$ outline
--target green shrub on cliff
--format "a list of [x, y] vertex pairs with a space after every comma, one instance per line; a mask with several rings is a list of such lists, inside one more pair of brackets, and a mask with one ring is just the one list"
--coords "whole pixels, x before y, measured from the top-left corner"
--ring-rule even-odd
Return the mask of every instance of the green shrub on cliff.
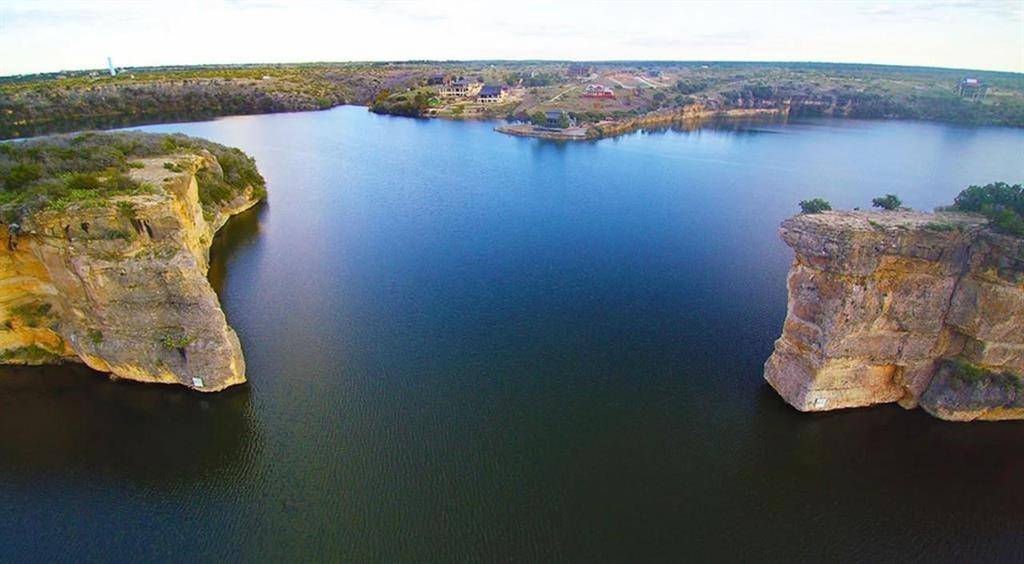
[[24, 346], [5, 350], [0, 353], [0, 362], [7, 363], [16, 363], [20, 362], [32, 365], [49, 364], [55, 364], [60, 362], [60, 355], [36, 345]]
[[976, 365], [961, 358], [957, 358], [946, 361], [950, 371], [950, 383], [954, 388], [973, 387], [994, 387], [1017, 390], [1024, 388], [1024, 377], [1008, 370], [1000, 371], [990, 370]]
[[881, 208], [888, 211], [892, 211], [897, 210], [902, 207], [902, 202], [900, 198], [893, 194], [886, 194], [885, 196], [874, 198], [872, 201], [872, 206]]
[[813, 198], [815, 199], [799, 201], [799, 205], [801, 209], [801, 214], [813, 214], [833, 210], [829, 202], [820, 198]]
[[166, 334], [160, 337], [160, 342], [167, 350], [183, 349], [194, 341], [195, 337], [187, 335], [180, 328], [179, 330]]
[[979, 213], [990, 219], [993, 226], [1000, 231], [1019, 236], [1024, 236], [1024, 188], [1021, 184], [1011, 185], [1004, 182], [996, 182], [981, 186], [973, 185], [962, 191], [955, 199], [951, 210]]
[[21, 320], [24, 325], [31, 328], [40, 327], [50, 316], [52, 305], [46, 302], [37, 301], [21, 304], [12, 307], [10, 310], [12, 316]]
[[41, 167], [37, 164], [33, 163], [17, 163], [8, 170], [4, 179], [5, 185], [9, 186], [13, 189], [19, 189], [42, 177]]

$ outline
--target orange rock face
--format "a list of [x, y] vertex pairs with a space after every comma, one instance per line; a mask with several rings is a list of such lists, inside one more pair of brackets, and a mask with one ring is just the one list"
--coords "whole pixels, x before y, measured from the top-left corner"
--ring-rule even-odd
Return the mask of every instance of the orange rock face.
[[[201, 391], [217, 391], [245, 381], [245, 365], [239, 340], [224, 316], [217, 296], [207, 280], [208, 253], [215, 231], [232, 215], [255, 205], [259, 200], [251, 188], [212, 209], [203, 209], [198, 196], [197, 171], [207, 169], [222, 174], [215, 158], [208, 153], [139, 160], [130, 174], [153, 188], [139, 195], [118, 197], [103, 205], [39, 211], [29, 217], [18, 234], [3, 233], [0, 252], [0, 315], [4, 315], [4, 330], [0, 332], [0, 363], [39, 364], [76, 360], [118, 378], [146, 382], [179, 384]], [[178, 163], [175, 172], [164, 168], [169, 159]]]
[[765, 379], [792, 405], [801, 411], [819, 411], [894, 402], [910, 409], [919, 405], [938, 417], [956, 420], [1024, 418], [1024, 393], [1018, 377], [1024, 370], [1024, 240], [992, 232], [983, 218], [962, 214], [902, 212], [829, 212], [794, 217], [784, 222], [779, 233], [796, 254], [788, 279], [789, 304], [783, 332], [765, 366]]

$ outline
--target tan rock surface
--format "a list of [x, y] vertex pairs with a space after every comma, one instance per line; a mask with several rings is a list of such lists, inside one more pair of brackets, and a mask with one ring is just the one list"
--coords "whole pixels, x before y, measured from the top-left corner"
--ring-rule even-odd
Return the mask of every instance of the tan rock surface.
[[[6, 232], [0, 257], [0, 312], [7, 323], [0, 335], [0, 356], [4, 362], [33, 364], [79, 359], [96, 370], [112, 373], [112, 377], [148, 382], [173, 383], [204, 391], [216, 391], [245, 381], [245, 366], [238, 338], [226, 321], [218, 299], [207, 280], [208, 252], [215, 232], [231, 216], [259, 202], [251, 188], [231, 202], [204, 211], [199, 199], [196, 172], [202, 168], [219, 172], [217, 160], [206, 152], [199, 155], [181, 155], [140, 160], [142, 168], [132, 169], [132, 176], [154, 187], [148, 194], [116, 197], [107, 205], [36, 212], [26, 221], [13, 242]], [[167, 170], [163, 165], [172, 160], [181, 166], [180, 173]]]
[[[956, 389], [947, 385], [948, 377], [936, 378], [945, 359], [957, 358], [987, 371], [1024, 373], [1024, 240], [991, 232], [984, 218], [965, 214], [902, 212], [829, 212], [794, 217], [784, 222], [779, 233], [796, 254], [788, 279], [789, 304], [782, 335], [765, 366], [765, 378], [790, 404], [803, 411], [818, 411], [895, 402], [912, 409], [925, 399], [923, 407], [939, 417], [956, 420], [1024, 417], [1015, 392], [981, 393], [978, 388], [990, 385], [983, 378]], [[925, 394], [933, 385], [943, 393]]]

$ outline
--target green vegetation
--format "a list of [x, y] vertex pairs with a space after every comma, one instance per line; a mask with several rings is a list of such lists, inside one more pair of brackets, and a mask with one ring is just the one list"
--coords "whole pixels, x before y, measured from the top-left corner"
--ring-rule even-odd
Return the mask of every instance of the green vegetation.
[[[635, 61], [593, 64], [594, 82], [614, 87], [617, 99], [598, 102], [581, 97], [580, 83], [567, 75], [567, 62], [470, 62], [334, 63], [133, 68], [112, 77], [103, 72], [80, 71], [0, 78], [0, 138], [24, 137], [60, 131], [116, 127], [142, 123], [204, 119], [225, 115], [317, 110], [347, 103], [365, 104], [382, 113], [420, 116], [437, 106], [436, 87], [423, 87], [429, 77], [440, 73], [488, 83], [522, 86], [526, 96], [510, 110], [518, 119], [527, 119], [535, 110], [554, 109], [548, 102], [558, 95], [558, 106], [584, 122], [588, 113], [618, 119], [637, 117], [658, 109], [671, 110], [697, 105], [712, 111], [734, 109], [788, 109], [789, 115], [914, 119], [1024, 127], [1024, 82], [1017, 73], [892, 66], [810, 63], [659, 62], [660, 75], [645, 83], [632, 79], [649, 65]], [[957, 82], [966, 76], [978, 77], [987, 87], [982, 99], [967, 99], [957, 95]], [[34, 181], [32, 169], [16, 171], [22, 182]], [[473, 113], [449, 107], [449, 116]], [[618, 87], [612, 78], [633, 84], [627, 89]]]
[[87, 337], [90, 343], [94, 345], [99, 345], [104, 341], [104, 337], [102, 331], [95, 329], [89, 329], [87, 332]]
[[428, 108], [439, 106], [439, 102], [433, 89], [424, 89], [393, 94], [389, 90], [385, 89], [378, 93], [370, 107], [370, 111], [377, 113], [413, 117], [422, 116]]
[[829, 202], [820, 198], [813, 198], [815, 199], [799, 201], [799, 205], [801, 209], [801, 214], [813, 214], [833, 210]]
[[32, 328], [37, 328], [42, 326], [45, 322], [50, 320], [52, 307], [50, 303], [39, 301], [35, 301], [17, 305], [11, 308], [10, 312], [13, 317], [18, 319], [26, 326]]
[[503, 79], [503, 83], [510, 86], [538, 87], [556, 84], [563, 81], [563, 76], [555, 72], [532, 72], [521, 71], [508, 73]]
[[180, 331], [178, 332], [170, 333], [166, 334], [160, 338], [160, 342], [167, 350], [179, 350], [183, 349], [193, 342], [196, 338], [187, 335]]
[[24, 137], [74, 130], [118, 127], [142, 123], [204, 119], [226, 115], [317, 110], [348, 103], [367, 103], [383, 81], [406, 81], [412, 79], [408, 66], [376, 64], [340, 64], [245, 65], [141, 68], [128, 69], [112, 78], [105, 72], [71, 71], [30, 76], [0, 78], [0, 138]]
[[975, 388], [994, 387], [1019, 391], [1024, 390], [1024, 377], [1008, 370], [1000, 372], [987, 369], [973, 364], [961, 358], [955, 358], [945, 362], [950, 369], [949, 381], [954, 388], [971, 387]]
[[1021, 184], [1011, 185], [1004, 182], [997, 182], [981, 186], [973, 185], [964, 190], [956, 197], [953, 206], [947, 209], [958, 211], [979, 213], [990, 219], [992, 225], [999, 231], [1018, 236], [1024, 236], [1024, 188]]
[[900, 209], [902, 206], [902, 202], [899, 197], [893, 194], [887, 194], [882, 197], [877, 197], [872, 200], [872, 206], [881, 208], [888, 211], [892, 211]]
[[54, 364], [59, 362], [61, 358], [58, 354], [43, 348], [36, 345], [24, 346], [5, 350], [0, 353], [0, 362], [7, 363], [15, 363], [20, 362], [33, 365], [44, 364]]
[[[213, 154], [221, 165], [223, 175], [206, 169], [198, 175], [200, 198], [205, 207], [229, 201], [247, 187], [252, 187], [257, 198], [265, 198], [265, 182], [252, 159], [237, 149], [182, 135], [163, 135], [134, 132], [100, 133], [88, 132], [83, 134], [55, 136], [16, 143], [0, 143], [0, 214], [4, 222], [13, 223], [38, 210], [64, 211], [72, 207], [91, 207], [109, 205], [114, 196], [129, 196], [154, 191], [155, 187], [138, 182], [129, 175], [137, 159], [171, 154], [194, 153], [205, 150]], [[120, 214], [130, 219], [135, 215], [134, 204], [119, 200], [116, 205]], [[108, 238], [125, 238], [123, 233], [108, 232]]]
[[105, 231], [102, 235], [103, 238], [109, 240], [130, 240], [134, 238], [134, 234], [125, 230], [116, 229]]
[[137, 210], [135, 205], [133, 202], [126, 200], [120, 200], [116, 204], [119, 214], [126, 218], [130, 220], [136, 217]]

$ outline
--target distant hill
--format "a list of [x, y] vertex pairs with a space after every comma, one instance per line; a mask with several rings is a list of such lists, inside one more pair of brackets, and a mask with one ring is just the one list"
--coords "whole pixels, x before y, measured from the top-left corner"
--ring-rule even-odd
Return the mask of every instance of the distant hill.
[[[560, 106], [582, 122], [631, 117], [698, 104], [711, 108], [786, 108], [791, 115], [827, 115], [862, 118], [920, 119], [969, 124], [1024, 127], [1024, 75], [1003, 72], [855, 64], [781, 62], [771, 63], [696, 61], [681, 62], [647, 61], [581, 63], [594, 73], [589, 78], [620, 90], [620, 103], [601, 105], [569, 95], [551, 102], [560, 92], [581, 83], [580, 77], [569, 77], [569, 62], [515, 61], [417, 62], [382, 63], [329, 63], [127, 68], [112, 77], [105, 70], [64, 72], [0, 78], [0, 138], [17, 138], [55, 132], [118, 127], [157, 122], [201, 120], [228, 115], [317, 110], [348, 103], [368, 105], [378, 99], [426, 86], [430, 77], [441, 73], [472, 77], [488, 82], [524, 88], [515, 105], [492, 108], [479, 117], [525, 117], [536, 111]], [[958, 85], [964, 77], [978, 78], [982, 89], [964, 96]], [[422, 109], [405, 104], [382, 104], [404, 115], [418, 115]], [[635, 85], [610, 79], [640, 77]]]

